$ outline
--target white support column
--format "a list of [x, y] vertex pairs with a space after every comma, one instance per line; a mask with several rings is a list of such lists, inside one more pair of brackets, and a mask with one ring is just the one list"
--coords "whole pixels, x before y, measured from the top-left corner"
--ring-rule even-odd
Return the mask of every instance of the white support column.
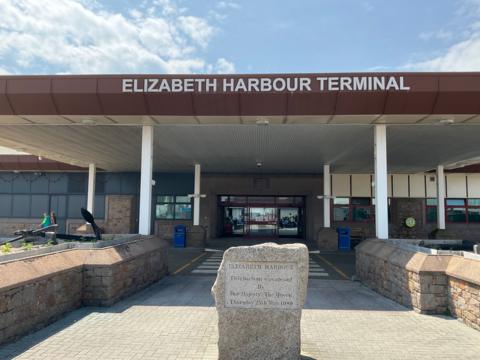
[[443, 165], [438, 165], [437, 168], [437, 224], [437, 228], [441, 230], [446, 230], [445, 219], [445, 193], [446, 195], [445, 186], [445, 182], [444, 169]]
[[200, 225], [200, 200], [201, 196], [200, 192], [201, 172], [201, 165], [199, 164], [195, 164], [194, 186], [194, 200], [193, 225], [196, 226]]
[[94, 213], [95, 192], [96, 172], [96, 164], [90, 162], [89, 167], [88, 180], [87, 201], [87, 209], [90, 213]]
[[331, 219], [330, 211], [331, 187], [330, 166], [328, 165], [324, 165], [323, 168], [323, 186], [324, 184], [323, 198], [324, 212], [323, 210], [324, 216], [324, 221], [323, 219], [324, 228], [330, 228], [331, 224], [330, 223], [330, 217]]
[[150, 235], [151, 233], [152, 198], [152, 186], [153, 164], [153, 134], [154, 130], [152, 125], [144, 125], [142, 129], [141, 166], [140, 192], [139, 217], [139, 234], [144, 235]]
[[386, 131], [386, 126], [382, 124], [383, 125], [375, 125], [374, 130], [374, 151], [375, 163], [374, 167], [375, 173], [375, 207], [376, 237], [380, 239], [388, 239], [389, 235], [388, 222], [388, 197], [387, 174], [387, 154]]

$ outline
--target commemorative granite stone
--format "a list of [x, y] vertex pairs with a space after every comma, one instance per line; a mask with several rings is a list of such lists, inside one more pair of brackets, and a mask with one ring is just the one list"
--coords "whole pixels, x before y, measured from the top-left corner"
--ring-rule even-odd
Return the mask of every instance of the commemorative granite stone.
[[273, 243], [266, 243], [261, 245], [233, 247], [225, 251], [212, 292], [215, 300], [218, 317], [219, 340], [218, 345], [220, 360], [249, 359], [299, 359], [301, 344], [300, 320], [307, 289], [308, 273], [308, 248], [303, 244], [294, 244], [280, 245]]

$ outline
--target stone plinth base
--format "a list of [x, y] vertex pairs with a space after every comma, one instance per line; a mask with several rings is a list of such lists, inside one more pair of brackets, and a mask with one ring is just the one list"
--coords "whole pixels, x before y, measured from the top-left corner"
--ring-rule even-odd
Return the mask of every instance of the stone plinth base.
[[219, 320], [218, 324], [219, 336], [219, 359], [231, 360], [238, 359], [260, 360], [277, 359], [299, 359], [301, 343], [300, 330], [301, 311], [305, 300], [308, 277], [308, 250], [304, 244], [279, 245], [271, 243], [261, 244], [262, 245], [234, 247], [225, 252], [212, 293], [215, 299]]

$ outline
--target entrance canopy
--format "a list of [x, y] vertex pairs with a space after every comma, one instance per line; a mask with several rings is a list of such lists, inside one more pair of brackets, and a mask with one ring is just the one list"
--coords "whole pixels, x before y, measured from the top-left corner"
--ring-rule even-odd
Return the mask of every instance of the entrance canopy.
[[331, 164], [334, 172], [371, 172], [373, 168], [373, 125], [388, 124], [388, 160], [389, 172], [411, 172], [431, 170], [439, 164], [447, 165], [480, 157], [476, 124], [480, 124], [480, 73], [349, 73], [342, 74], [190, 75], [36, 76], [0, 76], [0, 145], [79, 166], [95, 163], [100, 168], [112, 171], [136, 171], [140, 170], [142, 125], [154, 125], [154, 171], [191, 171], [193, 164], [200, 163], [205, 172], [322, 173], [322, 164]]

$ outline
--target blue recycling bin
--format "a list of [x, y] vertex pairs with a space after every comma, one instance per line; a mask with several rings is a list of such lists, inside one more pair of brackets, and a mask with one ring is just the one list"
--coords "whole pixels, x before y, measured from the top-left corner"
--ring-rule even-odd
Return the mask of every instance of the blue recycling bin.
[[338, 238], [338, 249], [341, 251], [350, 251], [351, 249], [351, 238], [350, 233], [351, 235], [351, 229], [348, 227], [339, 227], [337, 228]]
[[174, 247], [185, 247], [186, 245], [186, 226], [184, 225], [176, 225], [174, 228]]

